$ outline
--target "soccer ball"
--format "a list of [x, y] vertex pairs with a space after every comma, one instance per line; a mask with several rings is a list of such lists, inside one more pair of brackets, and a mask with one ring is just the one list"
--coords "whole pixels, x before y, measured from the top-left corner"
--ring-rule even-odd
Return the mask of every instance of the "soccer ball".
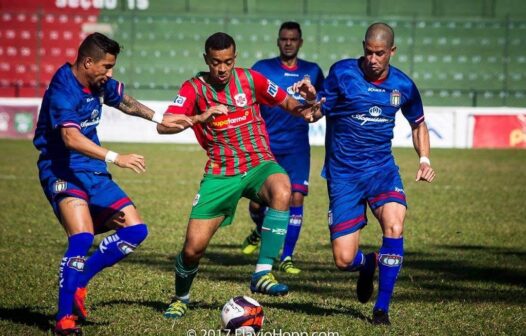
[[239, 296], [230, 299], [223, 307], [221, 315], [222, 326], [224, 330], [235, 332], [235, 335], [255, 335], [261, 328], [263, 323], [264, 315], [261, 305], [255, 300], [247, 296]]

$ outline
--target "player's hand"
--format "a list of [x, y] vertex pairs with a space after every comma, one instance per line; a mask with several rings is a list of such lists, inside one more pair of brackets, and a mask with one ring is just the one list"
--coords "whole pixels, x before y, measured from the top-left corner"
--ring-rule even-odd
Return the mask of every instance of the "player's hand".
[[142, 173], [146, 171], [145, 159], [143, 156], [136, 154], [119, 154], [114, 162], [114, 164], [122, 168], [128, 168], [134, 170], [137, 174]]
[[217, 105], [211, 107], [204, 112], [206, 113], [201, 114], [200, 117], [200, 122], [203, 123], [207, 123], [215, 119], [216, 116], [220, 115], [224, 115], [228, 114], [228, 108], [224, 105]]
[[164, 114], [163, 119], [161, 125], [168, 128], [174, 128], [182, 130], [187, 129], [185, 128], [190, 127], [193, 125], [192, 121], [188, 116], [181, 114], [173, 114], [167, 113], [169, 114]]
[[299, 93], [304, 99], [308, 101], [312, 101], [316, 99], [316, 90], [314, 86], [312, 84], [310, 80], [310, 77], [306, 76], [303, 79], [293, 84], [293, 88], [292, 88], [295, 93]]
[[316, 122], [317, 121], [323, 117], [323, 115], [321, 111], [321, 107], [324, 102], [325, 102], [326, 98], [322, 97], [320, 100], [315, 102], [311, 107], [304, 110], [303, 114], [304, 120], [310, 123]]
[[426, 163], [421, 163], [416, 176], [416, 181], [426, 181], [430, 183], [433, 181], [436, 175], [435, 172], [431, 166]]

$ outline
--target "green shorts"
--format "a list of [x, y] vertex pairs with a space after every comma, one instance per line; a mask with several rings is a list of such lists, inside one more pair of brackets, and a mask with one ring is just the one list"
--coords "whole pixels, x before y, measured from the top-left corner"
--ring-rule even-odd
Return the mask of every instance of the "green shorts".
[[233, 176], [229, 176], [205, 174], [201, 182], [199, 190], [193, 201], [193, 205], [190, 217], [192, 219], [209, 219], [224, 216], [221, 226], [226, 226], [232, 223], [238, 202], [241, 197], [245, 197], [251, 200], [262, 203], [258, 193], [266, 180], [271, 175], [279, 173], [286, 175], [286, 171], [274, 161], [266, 161], [245, 173]]

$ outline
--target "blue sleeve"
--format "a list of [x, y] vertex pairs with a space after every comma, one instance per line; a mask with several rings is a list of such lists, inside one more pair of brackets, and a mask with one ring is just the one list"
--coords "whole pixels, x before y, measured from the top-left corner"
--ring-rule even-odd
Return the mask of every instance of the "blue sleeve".
[[104, 87], [104, 104], [114, 107], [118, 106], [122, 100], [124, 95], [124, 84], [114, 79], [110, 78], [106, 83]]
[[323, 86], [323, 83], [325, 78], [321, 69], [317, 64], [316, 67], [316, 74], [314, 84], [315, 87], [318, 92], [322, 90]]
[[404, 104], [401, 108], [403, 114], [410, 124], [417, 125], [424, 121], [424, 116], [422, 100], [418, 90], [415, 84], [411, 83], [408, 100]]
[[339, 84], [339, 80], [337, 75], [337, 71], [334, 66], [332, 66], [327, 77], [323, 83], [323, 88], [319, 96], [327, 98], [323, 105], [322, 112], [324, 115], [328, 115], [329, 112], [335, 108], [336, 105], [341, 92]]
[[49, 111], [51, 127], [55, 129], [62, 126], [69, 127], [75, 127], [80, 128], [80, 122], [79, 115], [76, 110], [77, 110], [76, 104], [68, 94], [64, 92], [55, 92], [51, 95], [49, 107]]
[[252, 69], [257, 71], [261, 73], [263, 70], [264, 66], [262, 61], [257, 61], [252, 67]]

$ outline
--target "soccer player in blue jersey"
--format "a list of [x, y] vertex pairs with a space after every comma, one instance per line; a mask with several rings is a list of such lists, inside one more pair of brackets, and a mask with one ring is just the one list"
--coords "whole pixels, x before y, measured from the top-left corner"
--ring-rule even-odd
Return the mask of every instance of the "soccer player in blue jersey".
[[[406, 210], [406, 198], [399, 171], [392, 154], [391, 147], [396, 112], [400, 109], [412, 128], [413, 145], [420, 158], [415, 180], [432, 182], [435, 177], [429, 158], [430, 151], [429, 134], [424, 118], [422, 102], [417, 88], [411, 79], [401, 71], [389, 64], [390, 58], [395, 54], [394, 33], [391, 27], [384, 23], [375, 23], [368, 28], [363, 43], [364, 56], [358, 59], [345, 59], [333, 64], [320, 94], [327, 99], [322, 112], [326, 119], [326, 151], [324, 168], [322, 174], [327, 180], [329, 199], [329, 227], [335, 265], [342, 271], [359, 272], [356, 291], [359, 301], [365, 303], [371, 298], [374, 289], [373, 284], [375, 269], [379, 268], [379, 287], [377, 299], [373, 309], [372, 324], [390, 324], [388, 312], [395, 283], [403, 261], [403, 229]], [[379, 222], [383, 233], [382, 244], [378, 253], [364, 254], [359, 248], [360, 231], [367, 224], [366, 211], [367, 203]], [[300, 87], [307, 84], [299, 82]]]
[[[286, 171], [290, 178], [292, 187], [290, 205], [290, 216], [284, 245], [280, 261], [280, 270], [292, 274], [298, 274], [301, 270], [294, 265], [292, 257], [300, 232], [303, 221], [303, 214], [304, 198], [308, 193], [308, 184], [310, 169], [310, 147], [308, 134], [309, 130], [308, 124], [305, 120], [293, 116], [278, 106], [274, 107], [262, 106], [260, 110], [265, 121], [270, 141], [271, 150], [277, 161]], [[303, 101], [302, 97], [293, 91], [293, 84], [304, 78], [308, 78], [317, 90], [321, 89], [324, 79], [323, 72], [317, 64], [298, 58], [298, 53], [303, 43], [301, 27], [297, 22], [285, 22], [280, 26], [277, 42], [280, 54], [278, 57], [257, 61], [252, 68], [261, 73], [299, 100]], [[260, 239], [261, 226], [265, 213], [266, 207], [251, 201], [249, 208], [250, 216], [257, 226], [243, 243], [242, 250], [243, 254], [251, 254], [257, 249]]]
[[[147, 228], [131, 200], [113, 180], [107, 169], [106, 161], [142, 174], [146, 169], [144, 156], [136, 154], [118, 154], [101, 146], [95, 129], [101, 120], [102, 104], [112, 106], [127, 114], [152, 120], [165, 126], [183, 128], [186, 123], [191, 124], [189, 117], [158, 114], [124, 93], [123, 84], [111, 78], [113, 69], [120, 47], [118, 43], [99, 33], [92, 33], [81, 43], [75, 63], [63, 65], [55, 74], [44, 96], [34, 137], [34, 145], [41, 152], [38, 160], [39, 178], [44, 192], [68, 237], [68, 245], [59, 267], [59, 285], [57, 321], [54, 332], [59, 335], [81, 334], [81, 330], [76, 322], [77, 318], [85, 319], [87, 315], [85, 304], [88, 283], [100, 270], [113, 265], [131, 253], [147, 236]], [[88, 259], [87, 255], [96, 234], [110, 230], [117, 230], [102, 241], [97, 249]]]

